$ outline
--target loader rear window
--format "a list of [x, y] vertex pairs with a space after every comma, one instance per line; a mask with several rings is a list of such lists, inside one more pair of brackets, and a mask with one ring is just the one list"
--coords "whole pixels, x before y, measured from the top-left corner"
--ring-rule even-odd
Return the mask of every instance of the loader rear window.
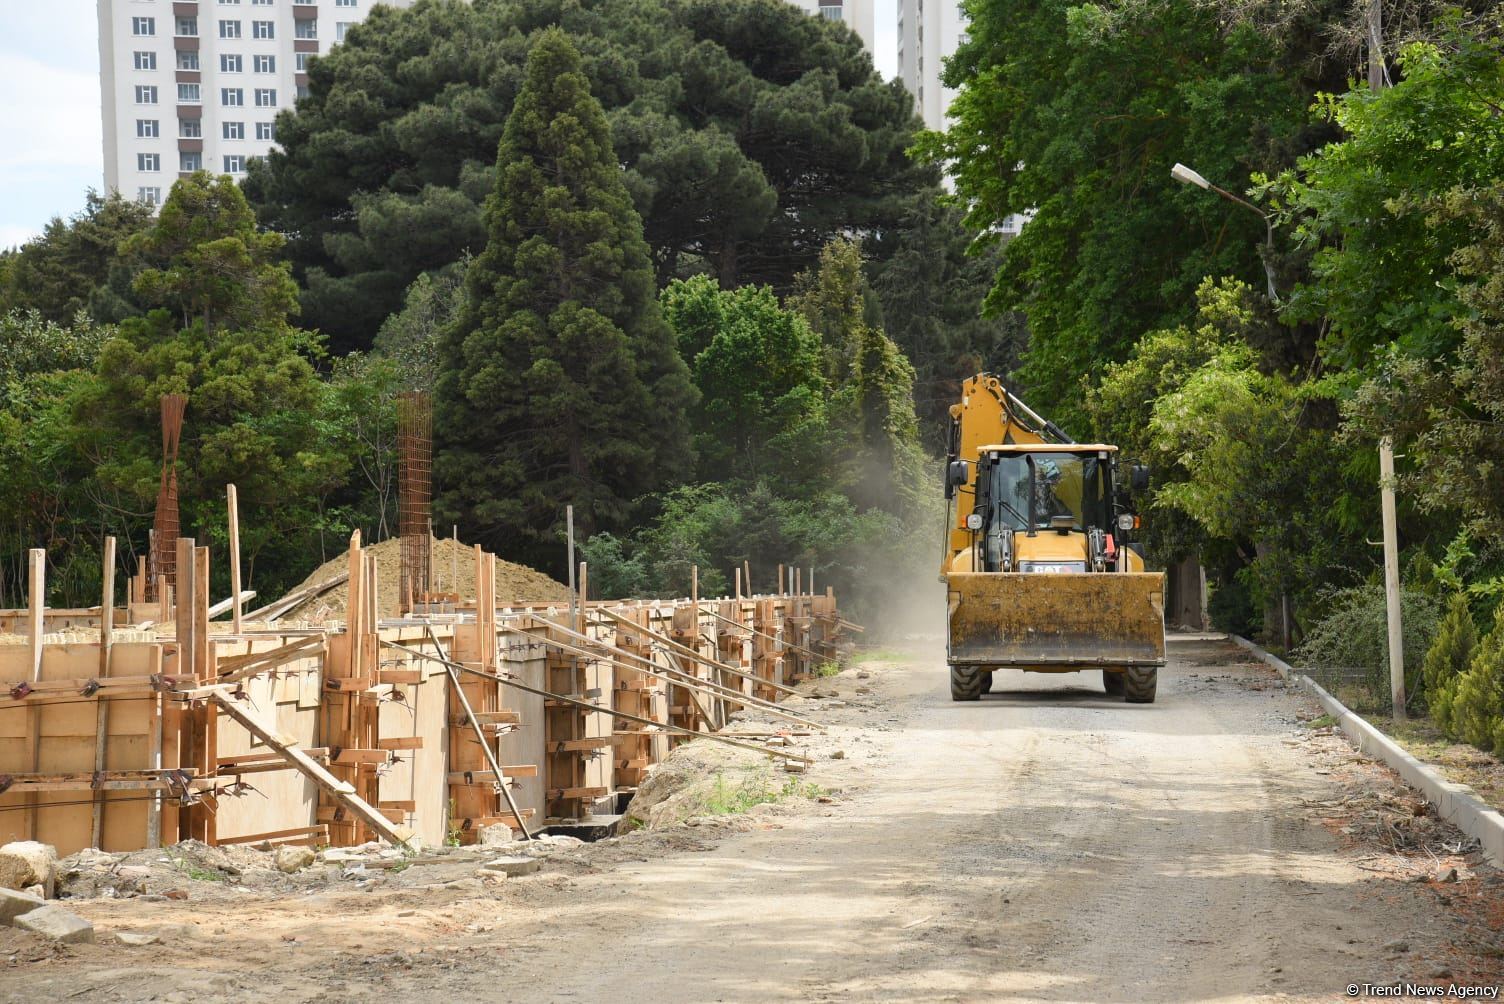
[[1096, 456], [1055, 453], [1010, 454], [997, 459], [993, 471], [992, 498], [1002, 501], [993, 517], [1015, 530], [1026, 530], [1029, 509], [1030, 469], [1026, 456], [1034, 459], [1034, 517], [1036, 529], [1048, 528], [1052, 517], [1068, 515], [1074, 517], [1076, 529], [1107, 526], [1103, 470], [1104, 464]]

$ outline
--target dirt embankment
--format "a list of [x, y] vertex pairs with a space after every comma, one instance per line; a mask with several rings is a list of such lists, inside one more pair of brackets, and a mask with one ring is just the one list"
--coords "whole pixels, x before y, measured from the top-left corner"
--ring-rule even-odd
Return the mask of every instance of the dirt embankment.
[[[463, 599], [473, 599], [476, 591], [476, 565], [474, 548], [451, 539], [435, 539], [432, 544], [431, 561], [436, 592], [456, 593]], [[497, 559], [496, 592], [498, 602], [503, 606], [513, 602], [564, 601], [569, 598], [569, 587], [527, 566]], [[379, 616], [390, 617], [399, 615], [401, 555], [400, 539], [390, 538], [364, 550], [376, 556]], [[343, 583], [307, 601], [282, 616], [284, 621], [320, 622], [344, 619], [348, 602], [348, 587]], [[348, 555], [342, 554], [317, 568], [289, 594], [326, 582], [349, 571]]]

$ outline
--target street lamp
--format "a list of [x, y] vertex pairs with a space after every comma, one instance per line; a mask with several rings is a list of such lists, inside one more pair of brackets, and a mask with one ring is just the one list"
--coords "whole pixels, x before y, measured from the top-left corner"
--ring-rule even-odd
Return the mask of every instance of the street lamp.
[[1178, 162], [1171, 169], [1171, 176], [1175, 181], [1212, 191], [1226, 199], [1247, 208], [1258, 215], [1266, 224], [1266, 253], [1262, 256], [1270, 302], [1279, 304], [1271, 261], [1274, 249], [1274, 230], [1272, 218], [1253, 203], [1209, 182], [1206, 178], [1194, 170]]

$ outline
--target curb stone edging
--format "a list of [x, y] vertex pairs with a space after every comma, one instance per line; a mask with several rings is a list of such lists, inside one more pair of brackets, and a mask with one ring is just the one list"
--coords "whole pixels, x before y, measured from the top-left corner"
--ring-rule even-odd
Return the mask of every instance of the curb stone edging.
[[1230, 633], [1233, 641], [1278, 672], [1287, 682], [1296, 683], [1313, 695], [1358, 749], [1381, 760], [1398, 773], [1407, 784], [1419, 790], [1436, 809], [1439, 816], [1455, 825], [1467, 835], [1479, 840], [1485, 858], [1494, 866], [1504, 866], [1504, 815], [1484, 803], [1469, 786], [1448, 781], [1344, 705], [1313, 680], [1249, 640]]

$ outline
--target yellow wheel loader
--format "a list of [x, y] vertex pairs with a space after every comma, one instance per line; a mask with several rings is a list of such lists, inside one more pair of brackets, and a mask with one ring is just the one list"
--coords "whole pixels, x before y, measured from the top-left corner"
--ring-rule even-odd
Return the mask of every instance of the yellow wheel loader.
[[1133, 464], [1122, 472], [1116, 446], [1074, 443], [1062, 430], [1034, 413], [989, 373], [965, 381], [960, 402], [953, 406], [945, 486], [947, 516], [942, 571], [948, 594], [947, 646], [952, 699], [973, 702], [990, 689], [993, 670], [1006, 667], [1039, 672], [1069, 672], [1100, 667], [1106, 692], [1138, 704], [1154, 702], [1158, 669], [1165, 661], [1163, 574], [1148, 572], [1134, 539], [1140, 523], [1132, 504], [1133, 493], [1148, 488], [1148, 468]]

